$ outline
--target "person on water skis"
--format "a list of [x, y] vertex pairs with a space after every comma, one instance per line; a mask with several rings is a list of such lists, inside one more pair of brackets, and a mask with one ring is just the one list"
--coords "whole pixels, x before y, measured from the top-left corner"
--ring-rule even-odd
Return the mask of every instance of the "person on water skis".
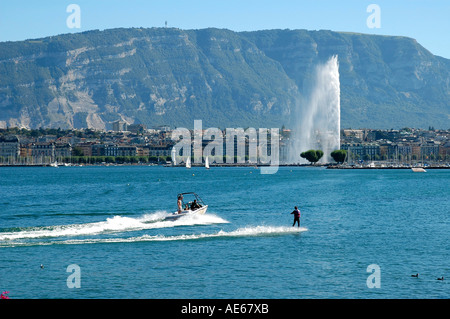
[[296, 205], [295, 208], [293, 212], [291, 214], [295, 215], [294, 216], [294, 222], [292, 226], [294, 227], [296, 222], [298, 223], [298, 227], [300, 227], [300, 211]]

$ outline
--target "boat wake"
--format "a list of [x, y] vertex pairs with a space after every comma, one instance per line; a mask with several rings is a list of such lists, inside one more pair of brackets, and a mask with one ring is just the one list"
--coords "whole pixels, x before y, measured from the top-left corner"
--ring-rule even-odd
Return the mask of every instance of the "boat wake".
[[227, 232], [222, 230], [215, 233], [209, 234], [204, 233], [198, 234], [167, 236], [159, 235], [153, 236], [145, 235], [137, 237], [126, 238], [100, 239], [73, 240], [64, 242], [64, 244], [81, 244], [104, 243], [127, 243], [142, 242], [165, 241], [199, 240], [202, 239], [215, 238], [238, 237], [261, 236], [274, 236], [278, 235], [299, 233], [308, 230], [305, 228], [284, 227], [262, 226], [250, 227], [240, 228], [236, 230]]
[[60, 241], [32, 242], [17, 242], [12, 245], [17, 246], [44, 245], [70, 245], [91, 244], [114, 243], [125, 243], [148, 242], [174, 241], [197, 240], [219, 238], [247, 237], [256, 236], [279, 236], [289, 234], [298, 234], [306, 231], [309, 229], [302, 227], [268, 226], [253, 226], [240, 228], [233, 231], [225, 231], [221, 230], [217, 232], [208, 234], [207, 233], [175, 235], [170, 236], [160, 235], [144, 235], [135, 237], [121, 238], [100, 238], [78, 239], [71, 239]]
[[0, 232], [0, 248], [3, 242], [26, 239], [65, 237], [97, 235], [152, 229], [182, 226], [206, 225], [227, 223], [229, 222], [213, 214], [184, 216], [174, 221], [163, 221], [170, 214], [164, 211], [148, 214], [135, 218], [119, 216], [115, 216], [99, 222], [90, 223], [52, 226], [20, 228], [13, 231], [8, 231]]

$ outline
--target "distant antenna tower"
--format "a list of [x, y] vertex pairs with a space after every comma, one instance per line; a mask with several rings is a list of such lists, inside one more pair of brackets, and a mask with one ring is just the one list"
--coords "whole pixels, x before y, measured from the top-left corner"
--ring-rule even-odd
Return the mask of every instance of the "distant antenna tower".
[[165, 21], [165, 28], [167, 28], [167, 21]]

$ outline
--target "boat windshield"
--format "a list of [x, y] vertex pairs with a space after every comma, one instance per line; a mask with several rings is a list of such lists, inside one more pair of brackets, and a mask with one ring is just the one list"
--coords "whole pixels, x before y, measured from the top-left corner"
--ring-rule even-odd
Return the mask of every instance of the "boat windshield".
[[183, 195], [182, 206], [182, 207], [184, 210], [188, 210], [192, 208], [193, 207], [198, 206], [194, 209], [196, 209], [206, 205], [204, 203], [202, 200], [197, 194], [193, 193], [181, 193], [183, 194], [178, 194], [178, 196]]

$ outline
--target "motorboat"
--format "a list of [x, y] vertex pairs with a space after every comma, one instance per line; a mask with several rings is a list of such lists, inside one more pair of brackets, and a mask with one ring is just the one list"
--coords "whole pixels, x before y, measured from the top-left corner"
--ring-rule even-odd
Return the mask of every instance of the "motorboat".
[[202, 215], [206, 213], [208, 206], [203, 201], [196, 193], [192, 192], [188, 192], [186, 193], [182, 193], [177, 195], [177, 199], [178, 198], [183, 195], [182, 204], [182, 208], [186, 208], [180, 212], [175, 212], [167, 216], [164, 220], [176, 220], [181, 217], [186, 216], [198, 215]]

